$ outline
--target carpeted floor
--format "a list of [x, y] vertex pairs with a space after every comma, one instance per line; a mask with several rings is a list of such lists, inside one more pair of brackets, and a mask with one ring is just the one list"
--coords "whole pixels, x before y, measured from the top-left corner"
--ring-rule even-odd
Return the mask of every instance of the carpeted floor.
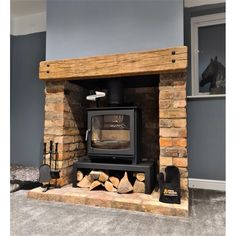
[[210, 236], [225, 235], [225, 193], [215, 191], [190, 189], [190, 214], [189, 218], [185, 218], [158, 216], [146, 213], [137, 212], [114, 209], [77, 205], [67, 204], [63, 203], [42, 201], [27, 199], [26, 194], [27, 191], [20, 190], [11, 194], [11, 236], [48, 236], [53, 235], [66, 236], [75, 235], [90, 236], [111, 235], [128, 236], [143, 235], [147, 236], [166, 235], [188, 235], [195, 236], [208, 235]]
[[20, 189], [26, 190], [38, 187], [41, 185], [38, 181], [39, 177], [39, 169], [35, 167], [30, 167], [21, 165], [11, 164], [10, 169], [10, 192], [14, 192], [19, 190]]

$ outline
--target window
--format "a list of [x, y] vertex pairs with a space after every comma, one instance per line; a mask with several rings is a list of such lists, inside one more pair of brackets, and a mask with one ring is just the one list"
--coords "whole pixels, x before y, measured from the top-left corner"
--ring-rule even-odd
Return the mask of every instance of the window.
[[192, 95], [195, 96], [203, 95], [209, 96], [217, 94], [225, 94], [225, 13], [217, 13], [219, 14], [203, 15], [205, 16], [193, 17], [191, 19], [191, 55], [192, 79], [191, 83], [192, 89]]

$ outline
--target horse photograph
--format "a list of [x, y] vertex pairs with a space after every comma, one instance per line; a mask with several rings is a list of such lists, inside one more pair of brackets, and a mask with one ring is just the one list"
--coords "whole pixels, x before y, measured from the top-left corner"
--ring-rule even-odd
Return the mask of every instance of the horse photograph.
[[203, 71], [201, 80], [200, 81], [200, 87], [204, 87], [205, 85], [209, 84], [209, 90], [210, 94], [224, 94], [225, 92], [225, 66], [221, 63], [218, 61], [217, 56], [213, 59], [211, 58], [210, 62], [204, 71]]

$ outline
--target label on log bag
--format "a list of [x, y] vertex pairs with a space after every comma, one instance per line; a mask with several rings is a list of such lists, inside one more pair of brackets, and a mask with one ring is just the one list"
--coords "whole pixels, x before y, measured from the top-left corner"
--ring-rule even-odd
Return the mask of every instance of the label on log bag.
[[160, 196], [159, 200], [160, 202], [169, 203], [173, 203], [180, 204], [180, 176], [179, 169], [175, 166], [167, 166], [165, 169], [165, 176], [164, 173], [160, 173], [159, 182], [160, 192]]

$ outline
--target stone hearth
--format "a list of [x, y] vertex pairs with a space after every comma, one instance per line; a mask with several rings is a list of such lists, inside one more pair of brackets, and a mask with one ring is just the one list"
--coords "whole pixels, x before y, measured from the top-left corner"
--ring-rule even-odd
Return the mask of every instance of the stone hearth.
[[159, 193], [155, 191], [150, 195], [146, 194], [139, 193], [127, 194], [119, 194], [111, 192], [99, 191], [92, 191], [92, 192], [87, 189], [76, 188], [72, 188], [71, 185], [67, 185], [60, 189], [52, 189], [47, 192], [42, 192], [42, 188], [36, 188], [28, 192], [28, 197], [35, 199], [51, 201], [55, 201], [74, 204], [79, 204], [95, 206], [104, 207], [114, 208], [137, 211], [146, 212], [154, 214], [158, 214], [174, 216], [180, 216], [184, 217], [188, 216], [188, 202], [187, 198], [183, 199], [180, 204], [170, 204], [162, 203], [158, 201], [159, 197]]
[[[188, 172], [186, 116], [186, 84], [187, 50], [185, 47], [174, 48], [144, 52], [112, 55], [97, 57], [40, 62], [40, 79], [45, 80], [45, 117], [44, 142], [51, 140], [58, 143], [58, 159], [57, 168], [61, 170], [60, 177], [56, 182], [57, 185], [66, 186], [60, 189], [51, 189], [46, 193], [42, 193], [40, 189], [36, 189], [29, 192], [29, 197], [50, 200], [55, 200], [74, 203], [88, 204], [137, 210], [166, 214], [164, 208], [166, 208], [167, 214], [184, 216], [188, 211]], [[181, 176], [181, 188], [182, 194], [181, 205], [177, 206], [174, 204], [166, 204], [158, 202], [158, 193], [154, 192], [152, 195], [140, 194], [126, 194], [123, 196], [116, 193], [102, 193], [91, 192], [75, 188], [73, 189], [67, 185], [71, 182], [72, 164], [86, 154], [85, 132], [86, 126], [86, 109], [89, 105], [85, 98], [89, 93], [89, 89], [80, 85], [77, 81], [93, 79], [130, 77], [130, 81], [135, 76], [153, 75], [158, 81], [158, 87], [140, 88], [130, 88], [125, 91], [127, 101], [133, 100], [145, 108], [147, 113], [143, 118], [143, 129], [145, 130], [143, 140], [143, 148], [145, 152], [144, 157], [154, 159], [158, 162], [157, 168], [162, 172], [167, 165], [174, 165], [179, 168]], [[109, 201], [108, 205], [100, 204], [101, 196], [105, 196]], [[126, 199], [129, 203], [130, 207], [126, 207]], [[147, 208], [144, 203], [150, 201]], [[119, 204], [115, 199], [121, 199]], [[134, 208], [132, 203], [136, 203]], [[143, 102], [140, 100], [143, 96]]]

